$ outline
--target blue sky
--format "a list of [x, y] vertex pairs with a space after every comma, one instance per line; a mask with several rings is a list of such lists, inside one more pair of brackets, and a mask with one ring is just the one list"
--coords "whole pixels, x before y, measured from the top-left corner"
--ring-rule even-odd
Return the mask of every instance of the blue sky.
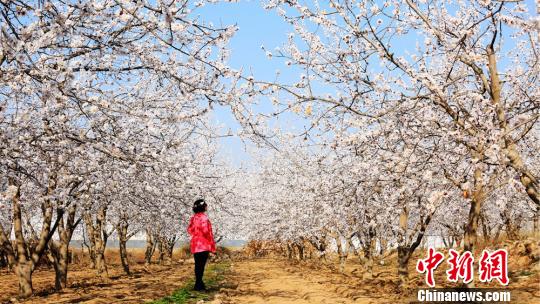
[[[273, 79], [277, 70], [281, 71], [280, 79], [286, 81], [295, 77], [286, 67], [283, 61], [275, 59], [269, 60], [265, 53], [261, 48], [262, 43], [269, 50], [282, 45], [287, 39], [287, 34], [292, 29], [284, 20], [273, 11], [265, 10], [259, 1], [241, 1], [237, 3], [225, 3], [209, 4], [196, 10], [203, 20], [211, 22], [216, 26], [236, 24], [239, 28], [229, 45], [231, 51], [230, 66], [235, 69], [243, 69], [245, 74], [253, 74], [257, 79], [268, 80]], [[250, 159], [249, 154], [244, 151], [245, 144], [250, 147], [250, 143], [243, 143], [237, 136], [221, 138], [221, 149], [223, 156], [230, 157], [234, 164], [238, 165]], [[239, 126], [227, 108], [221, 107], [216, 109], [214, 116], [215, 121], [231, 129], [233, 132], [239, 130]], [[262, 100], [263, 104], [268, 100]]]
[[[243, 70], [244, 74], [252, 74], [257, 80], [273, 80], [278, 69], [280, 72], [280, 80], [285, 83], [295, 81], [300, 71], [286, 67], [283, 60], [274, 58], [270, 60], [261, 48], [263, 44], [267, 50], [273, 51], [275, 47], [281, 47], [287, 40], [287, 35], [293, 28], [272, 10], [265, 10], [261, 1], [241, 0], [235, 3], [220, 2], [215, 4], [207, 4], [194, 12], [207, 22], [212, 22], [215, 26], [236, 24], [239, 29], [230, 42], [231, 57], [229, 63], [231, 67]], [[244, 150], [245, 144], [249, 147], [251, 143], [243, 143], [237, 136], [221, 138], [221, 151], [223, 156], [232, 160], [233, 164], [239, 165], [244, 162], [250, 160], [249, 154]], [[239, 126], [226, 107], [219, 107], [214, 113], [213, 120], [234, 132], [239, 130]], [[297, 130], [303, 128], [303, 121], [299, 118], [293, 119], [292, 124], [288, 121], [287, 123]], [[398, 50], [413, 50], [413, 45], [410, 41], [406, 41], [403, 46], [393, 46]], [[268, 100], [262, 98], [260, 109], [270, 111], [271, 107]], [[535, 4], [533, 0], [524, 1], [533, 15], [535, 11]], [[509, 32], [507, 28], [504, 32], [505, 39], [509, 39]], [[500, 65], [505, 65], [503, 59]]]

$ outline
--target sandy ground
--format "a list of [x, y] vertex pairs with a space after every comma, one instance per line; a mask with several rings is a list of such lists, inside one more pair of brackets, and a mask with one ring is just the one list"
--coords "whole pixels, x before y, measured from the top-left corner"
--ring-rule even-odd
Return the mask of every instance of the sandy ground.
[[[120, 264], [118, 249], [107, 249], [105, 253], [108, 267], [109, 279], [103, 279], [96, 276], [95, 270], [88, 268], [88, 258], [78, 250], [74, 249], [77, 254], [76, 258], [77, 262], [69, 265], [68, 278], [68, 288], [58, 293], [54, 291], [54, 269], [43, 266], [38, 268], [33, 275], [34, 296], [19, 303], [142, 303], [169, 295], [175, 290], [183, 286], [189, 278], [193, 277], [193, 264], [192, 259], [184, 259], [183, 253], [178, 249], [174, 252], [172, 265], [162, 265], [153, 264], [148, 267], [144, 267], [144, 249], [129, 249], [130, 268], [133, 276], [125, 275]], [[18, 291], [18, 283], [16, 275], [4, 268], [0, 270], [0, 303], [15, 303]]]
[[232, 265], [232, 272], [228, 279], [233, 288], [224, 288], [216, 297], [215, 303], [229, 304], [236, 303], [304, 303], [308, 304], [329, 303], [392, 303], [392, 300], [386, 300], [370, 296], [371, 292], [352, 283], [347, 284], [347, 278], [342, 275], [333, 275], [327, 272], [321, 273], [317, 270], [310, 270], [305, 267], [292, 265], [286, 261], [271, 259], [260, 259], [243, 261]]
[[[185, 284], [186, 280], [192, 276], [192, 265], [183, 265], [179, 264], [170, 266], [151, 265], [147, 271], [141, 266], [134, 266], [133, 273], [131, 277], [122, 274], [120, 268], [114, 267], [109, 272], [110, 278], [104, 280], [96, 277], [93, 271], [88, 269], [82, 269], [74, 270], [69, 273], [70, 282], [69, 287], [60, 293], [53, 293], [54, 281], [54, 272], [47, 270], [38, 270], [34, 275], [34, 287], [37, 294], [23, 303], [141, 303], [160, 298], [168, 295]], [[10, 299], [14, 299], [17, 293], [17, 282], [14, 274], [2, 272], [0, 278], [2, 292], [0, 292], [0, 303], [10, 303]]]
[[[417, 288], [425, 288], [422, 275], [416, 273], [410, 264], [410, 285], [404, 290], [397, 286], [397, 277], [394, 264], [376, 265], [373, 279], [362, 279], [362, 272], [352, 259], [347, 261], [345, 273], [340, 273], [331, 267], [313, 265], [309, 263], [292, 263], [284, 259], [263, 258], [234, 262], [227, 278], [227, 285], [216, 297], [213, 304], [260, 303], [314, 303], [371, 303], [375, 304], [384, 303], [410, 303], [416, 301]], [[512, 303], [540, 303], [540, 276], [536, 270], [531, 270], [534, 274], [515, 271], [511, 273], [511, 285], [509, 289], [512, 294]], [[438, 282], [443, 282], [445, 271], [437, 271]], [[480, 288], [501, 288], [496, 284], [484, 285], [478, 284]], [[444, 282], [440, 287], [457, 287]]]

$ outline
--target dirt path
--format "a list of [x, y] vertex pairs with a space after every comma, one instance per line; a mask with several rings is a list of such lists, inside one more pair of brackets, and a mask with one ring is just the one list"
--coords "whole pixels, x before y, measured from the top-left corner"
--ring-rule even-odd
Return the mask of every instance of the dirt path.
[[320, 275], [315, 271], [299, 271], [299, 269], [278, 260], [263, 259], [233, 263], [232, 268], [232, 273], [229, 279], [231, 283], [231, 288], [224, 289], [216, 298], [213, 303], [227, 304], [240, 303], [304, 303], [308, 304], [327, 303], [391, 303], [391, 302], [369, 297], [357, 288], [326, 274]]
[[[416, 288], [424, 286], [422, 275], [417, 276], [411, 268], [410, 284], [404, 293], [397, 288], [397, 279], [395, 271], [395, 265], [378, 265], [373, 279], [365, 280], [361, 278], [362, 270], [356, 270], [353, 263], [347, 266], [344, 275], [336, 270], [311, 264], [292, 264], [284, 259], [267, 259], [239, 260], [234, 262], [231, 266], [231, 272], [226, 277], [227, 282], [211, 304], [296, 303], [314, 304], [325, 303], [351, 303], [374, 304], [389, 303], [394, 304], [416, 302]], [[512, 284], [510, 289], [513, 303], [539, 303], [538, 272], [518, 272], [514, 271], [511, 276]], [[446, 271], [438, 271], [437, 276], [439, 282], [444, 282]], [[490, 287], [497, 288], [495, 283]], [[442, 287], [452, 287], [450, 284]]]

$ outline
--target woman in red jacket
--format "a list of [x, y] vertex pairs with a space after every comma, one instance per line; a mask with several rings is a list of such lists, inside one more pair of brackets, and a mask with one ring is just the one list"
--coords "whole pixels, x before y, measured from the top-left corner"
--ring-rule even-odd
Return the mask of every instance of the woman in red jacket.
[[205, 265], [210, 252], [215, 253], [216, 249], [211, 223], [205, 213], [207, 206], [206, 202], [202, 199], [200, 199], [194, 202], [193, 209], [194, 214], [191, 218], [188, 228], [188, 232], [191, 236], [191, 242], [190, 244], [191, 252], [194, 256], [195, 264], [195, 283], [194, 290], [206, 290], [203, 280], [202, 281]]

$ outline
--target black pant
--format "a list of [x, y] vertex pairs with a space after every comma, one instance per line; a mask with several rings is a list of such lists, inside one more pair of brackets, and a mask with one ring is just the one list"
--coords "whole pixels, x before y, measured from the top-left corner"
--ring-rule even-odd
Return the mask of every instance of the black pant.
[[195, 284], [194, 288], [197, 289], [204, 289], [205, 287], [203, 280], [202, 280], [204, 272], [205, 265], [207, 261], [209, 254], [208, 250], [203, 252], [199, 252], [194, 254], [195, 266]]

